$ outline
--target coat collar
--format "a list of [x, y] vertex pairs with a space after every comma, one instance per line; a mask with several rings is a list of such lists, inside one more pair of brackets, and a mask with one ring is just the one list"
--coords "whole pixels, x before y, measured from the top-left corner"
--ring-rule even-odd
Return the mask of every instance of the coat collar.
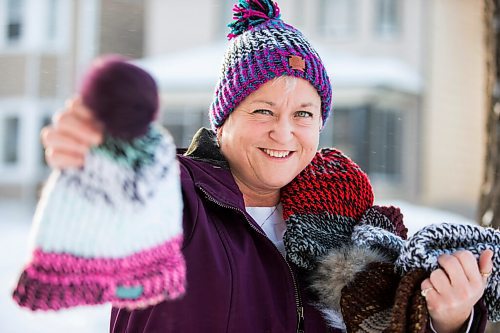
[[205, 128], [200, 128], [194, 136], [190, 145], [184, 153], [183, 151], [184, 156], [190, 157], [194, 159], [206, 162], [220, 167], [229, 170], [229, 165], [227, 161], [221, 152], [218, 146], [216, 139], [216, 134], [212, 130]]
[[201, 128], [194, 136], [190, 146], [186, 149], [179, 149], [177, 154], [182, 154], [178, 159], [185, 165], [189, 165], [189, 171], [196, 187], [202, 191], [212, 199], [223, 205], [232, 207], [245, 212], [243, 196], [236, 183], [232, 175], [227, 161], [222, 154], [216, 142], [216, 136], [214, 132], [206, 128]]

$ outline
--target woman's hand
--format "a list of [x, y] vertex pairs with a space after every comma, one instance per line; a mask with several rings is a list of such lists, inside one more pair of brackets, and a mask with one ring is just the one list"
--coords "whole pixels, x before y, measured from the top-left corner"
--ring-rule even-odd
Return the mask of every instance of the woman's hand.
[[491, 273], [493, 266], [492, 261], [493, 251], [487, 250], [481, 254], [479, 261], [479, 266], [476, 259], [470, 251], [459, 251], [451, 255], [443, 255], [438, 258], [438, 262], [441, 268], [437, 269], [431, 273], [430, 277], [422, 282], [421, 287], [426, 299], [427, 305], [434, 329], [439, 333], [457, 332], [465, 323], [468, 319], [475, 304], [482, 296], [487, 283], [488, 273]]
[[84, 106], [78, 97], [67, 102], [64, 109], [53, 117], [51, 125], [43, 128], [41, 132], [42, 143], [45, 148], [45, 157], [49, 167], [61, 169], [75, 167], [79, 167], [83, 165], [85, 155], [91, 147], [101, 143], [103, 139], [103, 132], [102, 128], [94, 118], [90, 110]]

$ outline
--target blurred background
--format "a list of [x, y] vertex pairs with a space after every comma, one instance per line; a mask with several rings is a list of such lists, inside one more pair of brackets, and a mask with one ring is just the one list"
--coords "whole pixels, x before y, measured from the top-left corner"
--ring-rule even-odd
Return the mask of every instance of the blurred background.
[[[483, 0], [279, 0], [283, 19], [303, 31], [316, 47], [328, 70], [333, 84], [334, 112], [322, 134], [321, 146], [337, 146], [357, 162], [369, 175], [374, 184], [377, 202], [401, 205], [411, 231], [427, 223], [448, 222], [475, 223], [485, 166], [487, 109], [486, 80], [487, 75]], [[17, 308], [10, 298], [10, 291], [26, 258], [29, 227], [39, 191], [50, 170], [45, 163], [39, 137], [40, 129], [49, 123], [52, 116], [77, 89], [80, 77], [94, 57], [107, 53], [117, 53], [130, 57], [155, 76], [161, 91], [161, 122], [173, 135], [178, 146], [185, 147], [199, 126], [208, 126], [208, 109], [226, 45], [227, 25], [231, 20], [233, 0], [0, 0], [0, 243], [3, 251], [0, 257], [0, 332], [103, 332], [108, 330], [108, 307], [66, 311], [62, 314], [33, 314]]]

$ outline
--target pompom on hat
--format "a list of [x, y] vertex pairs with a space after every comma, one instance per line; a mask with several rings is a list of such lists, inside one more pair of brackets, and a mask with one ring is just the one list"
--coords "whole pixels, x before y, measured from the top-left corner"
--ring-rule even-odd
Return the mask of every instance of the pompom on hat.
[[33, 220], [33, 249], [31, 258], [23, 270], [13, 294], [14, 299], [19, 305], [34, 310], [57, 310], [74, 306], [99, 304], [109, 302], [118, 307], [137, 309], [182, 296], [185, 291], [186, 270], [181, 248], [183, 240], [182, 227], [182, 198], [178, 168], [172, 136], [151, 124], [157, 110], [158, 97], [155, 82], [147, 72], [115, 56], [98, 59], [93, 65], [85, 78], [81, 93], [83, 102], [104, 125], [105, 137], [103, 144], [91, 149], [82, 168], [54, 171], [45, 186]]
[[233, 7], [235, 21], [230, 24], [231, 32], [228, 36], [230, 40], [223, 62], [219, 80], [215, 89], [214, 98], [209, 110], [209, 116], [212, 128], [217, 131], [240, 102], [266, 82], [284, 75], [305, 79], [316, 89], [321, 99], [322, 120], [324, 125], [331, 111], [331, 100], [332, 92], [329, 78], [320, 57], [300, 31], [282, 21], [279, 8], [275, 2], [268, 0], [241, 0]]
[[80, 90], [83, 104], [93, 111], [95, 116], [104, 126], [107, 132], [113, 137], [128, 140], [146, 133], [151, 122], [155, 119], [159, 105], [156, 81], [146, 71], [128, 62], [126, 58], [116, 55], [108, 55], [96, 59], [91, 68], [84, 78]]

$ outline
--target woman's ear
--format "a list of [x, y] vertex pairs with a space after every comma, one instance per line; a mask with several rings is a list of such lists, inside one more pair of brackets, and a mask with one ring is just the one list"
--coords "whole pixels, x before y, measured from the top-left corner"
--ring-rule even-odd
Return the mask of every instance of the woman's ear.
[[218, 147], [221, 147], [221, 139], [223, 130], [223, 126], [219, 127], [216, 131], [216, 143]]

